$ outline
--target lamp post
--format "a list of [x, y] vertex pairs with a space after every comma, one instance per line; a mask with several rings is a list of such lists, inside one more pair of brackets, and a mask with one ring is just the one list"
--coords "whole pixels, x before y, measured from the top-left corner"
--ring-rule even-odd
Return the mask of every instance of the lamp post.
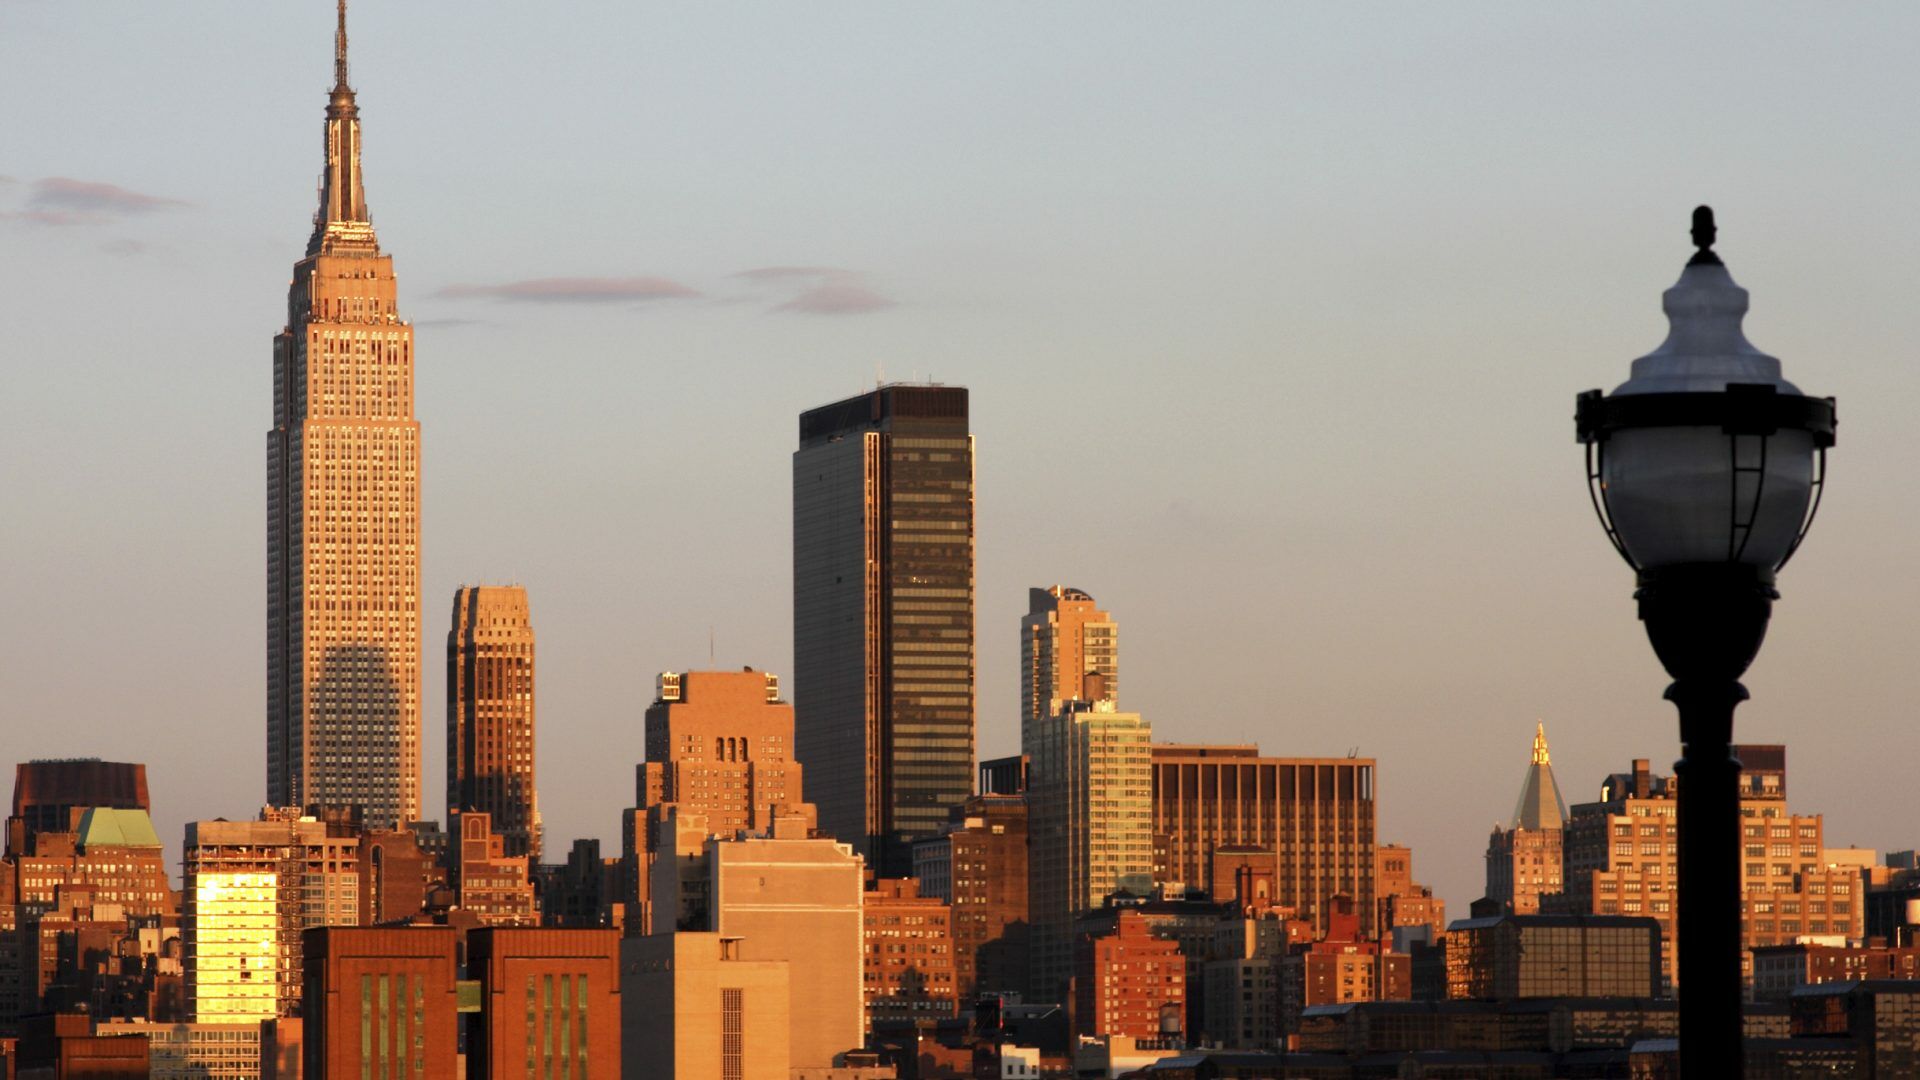
[[1682, 756], [1675, 766], [1678, 785], [1678, 963], [1681, 1073], [1692, 1079], [1741, 1076], [1741, 841], [1738, 762], [1731, 755], [1733, 712], [1749, 695], [1739, 681], [1764, 640], [1778, 573], [1806, 535], [1824, 487], [1826, 449], [1834, 444], [1835, 401], [1807, 396], [1781, 377], [1780, 361], [1753, 348], [1740, 328], [1749, 300], [1712, 249], [1716, 233], [1712, 210], [1696, 208], [1691, 232], [1697, 250], [1663, 300], [1671, 331], [1659, 349], [1632, 362], [1630, 378], [1607, 396], [1594, 389], [1577, 397], [1577, 435], [1586, 446], [1589, 493], [1607, 537], [1637, 575], [1636, 602], [1654, 650], [1673, 680], [1665, 695], [1679, 710]]

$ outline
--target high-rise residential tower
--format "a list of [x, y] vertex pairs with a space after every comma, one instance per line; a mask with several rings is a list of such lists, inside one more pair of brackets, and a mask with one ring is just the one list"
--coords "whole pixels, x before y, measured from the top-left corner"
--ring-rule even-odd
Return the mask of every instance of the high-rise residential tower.
[[397, 312], [393, 265], [377, 244], [362, 188], [360, 123], [347, 68], [345, 2], [340, 0], [334, 83], [327, 108], [319, 206], [305, 256], [294, 268], [285, 329], [274, 339], [274, 424], [267, 437], [268, 697], [267, 796], [273, 806], [360, 806], [368, 827], [389, 830], [419, 817], [421, 807], [419, 545], [419, 425], [413, 414], [413, 331]]
[[463, 586], [456, 591], [447, 648], [447, 803], [449, 821], [464, 811], [490, 814], [493, 830], [504, 838], [505, 855], [539, 861], [542, 837], [535, 779], [535, 642], [526, 590], [518, 586]]
[[1043, 1000], [1060, 1000], [1074, 968], [1074, 919], [1120, 892], [1147, 897], [1154, 883], [1154, 824], [1151, 727], [1140, 714], [1118, 712], [1110, 701], [1070, 701], [1056, 713], [1030, 726], [1026, 749], [1032, 761], [1028, 799], [1029, 886], [1031, 990]]
[[1021, 620], [1022, 736], [1031, 725], [1057, 712], [1062, 701], [1073, 700], [1103, 700], [1118, 703], [1118, 626], [1109, 614], [1098, 609], [1093, 598], [1083, 590], [1056, 585], [1030, 589], [1029, 613]]
[[888, 385], [802, 414], [793, 466], [795, 695], [797, 756], [806, 768], [806, 798], [817, 805], [822, 829], [862, 850], [883, 877], [911, 874], [911, 840], [937, 834], [952, 808], [972, 794], [974, 741], [974, 553], [973, 450], [966, 388], [931, 385]]

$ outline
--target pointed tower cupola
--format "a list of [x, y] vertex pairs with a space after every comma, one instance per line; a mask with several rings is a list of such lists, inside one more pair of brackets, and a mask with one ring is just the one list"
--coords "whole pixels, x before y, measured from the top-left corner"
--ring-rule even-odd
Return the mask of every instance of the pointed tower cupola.
[[1551, 769], [1549, 751], [1543, 722], [1536, 727], [1531, 760], [1512, 822], [1512, 828], [1529, 830], [1562, 829], [1567, 816], [1567, 811]]
[[319, 203], [307, 255], [345, 251], [378, 251], [366, 203], [361, 170], [361, 134], [355, 93], [349, 83], [346, 22], [346, 0], [338, 0], [335, 57], [335, 81], [326, 111], [324, 165], [320, 181]]

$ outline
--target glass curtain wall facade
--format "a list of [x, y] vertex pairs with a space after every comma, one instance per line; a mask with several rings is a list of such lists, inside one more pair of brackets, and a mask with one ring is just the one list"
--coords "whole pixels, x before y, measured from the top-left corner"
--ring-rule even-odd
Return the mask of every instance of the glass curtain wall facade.
[[803, 413], [793, 465], [796, 752], [806, 772], [806, 798], [818, 806], [821, 829], [861, 850], [882, 876], [910, 876], [912, 840], [938, 834], [951, 809], [971, 795], [974, 754], [974, 552], [973, 441], [968, 429], [968, 391], [959, 387], [893, 385]]

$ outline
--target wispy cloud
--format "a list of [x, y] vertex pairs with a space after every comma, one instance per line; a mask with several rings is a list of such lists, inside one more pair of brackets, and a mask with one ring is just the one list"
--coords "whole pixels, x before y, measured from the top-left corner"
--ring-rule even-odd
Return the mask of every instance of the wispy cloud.
[[677, 281], [662, 277], [642, 276], [621, 278], [601, 277], [563, 277], [535, 279], [497, 284], [457, 284], [440, 289], [435, 295], [446, 298], [481, 298], [540, 303], [605, 303], [697, 298], [702, 295], [700, 291]]
[[831, 278], [856, 278], [860, 276], [856, 272], [840, 268], [816, 266], [772, 266], [741, 271], [733, 276], [760, 281], [776, 281], [796, 279], [813, 280]]
[[864, 274], [843, 268], [819, 266], [771, 266], [741, 271], [733, 276], [758, 283], [786, 286], [799, 289], [773, 307], [772, 311], [827, 315], [847, 315], [873, 313], [897, 306], [896, 302], [866, 285]]
[[828, 283], [807, 289], [775, 309], [779, 311], [832, 315], [862, 314], [884, 310], [896, 306], [894, 301], [860, 285], [841, 283]]
[[483, 325], [490, 325], [490, 320], [462, 318], [443, 318], [439, 319], [425, 319], [415, 320], [413, 325], [419, 328], [453, 328]]
[[[190, 205], [183, 201], [134, 191], [111, 183], [79, 180], [67, 177], [48, 177], [32, 183], [23, 210], [0, 211], [0, 218], [36, 225], [59, 227], [97, 225], [132, 216]], [[11, 187], [18, 183], [10, 177], [0, 177], [0, 187]]]
[[35, 208], [97, 214], [110, 216], [145, 213], [188, 205], [183, 201], [134, 191], [110, 183], [80, 180], [64, 177], [50, 177], [35, 182], [28, 204]]
[[148, 245], [139, 241], [124, 237], [111, 240], [101, 246], [101, 250], [106, 253], [124, 257], [138, 255], [148, 250]]

